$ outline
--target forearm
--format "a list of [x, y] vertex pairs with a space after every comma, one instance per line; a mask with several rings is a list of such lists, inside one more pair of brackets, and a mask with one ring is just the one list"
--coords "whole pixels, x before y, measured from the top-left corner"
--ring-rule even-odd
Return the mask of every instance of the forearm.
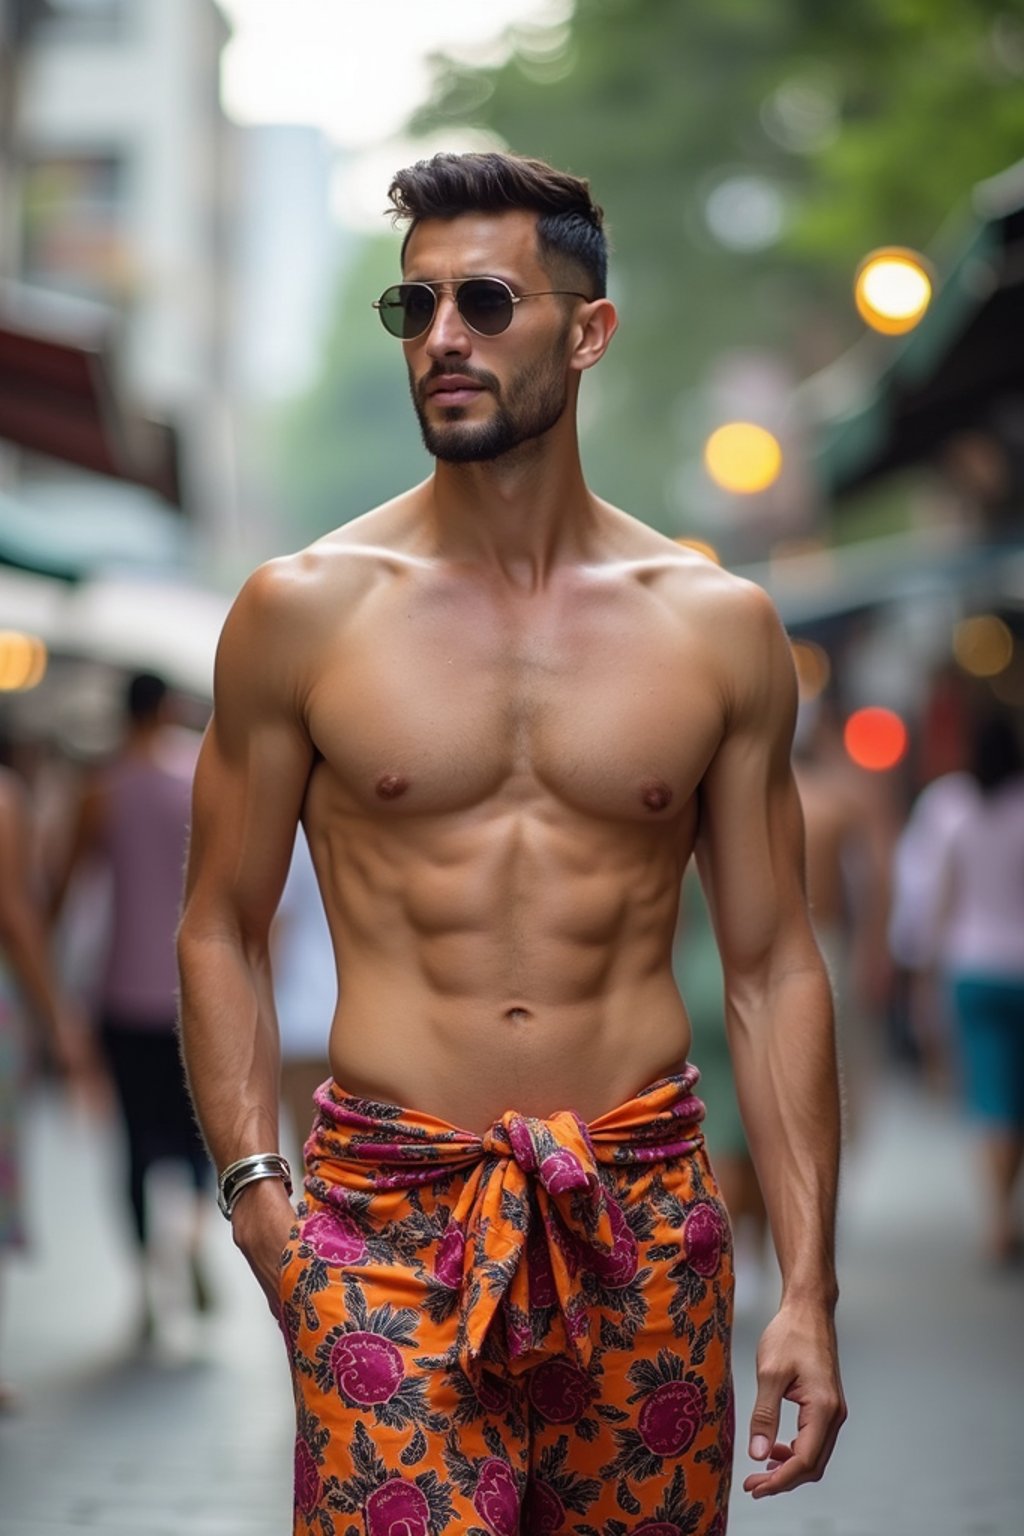
[[6, 915], [0, 925], [0, 944], [31, 1008], [47, 1029], [52, 1043], [56, 1044], [60, 1030], [61, 1002], [55, 981], [42, 926], [31, 909], [26, 906]]
[[840, 1136], [840, 1108], [831, 989], [823, 966], [810, 963], [756, 986], [737, 990], [728, 1000], [727, 1012], [740, 1108], [766, 1205], [782, 1277], [784, 1298], [804, 1298], [831, 1308], [836, 1298], [834, 1243]]
[[183, 1055], [194, 1108], [211, 1157], [219, 1171], [240, 1157], [277, 1150], [280, 1061], [269, 964], [264, 947], [249, 951], [234, 936], [198, 934], [183, 924], [178, 943], [181, 984], [181, 1034]]

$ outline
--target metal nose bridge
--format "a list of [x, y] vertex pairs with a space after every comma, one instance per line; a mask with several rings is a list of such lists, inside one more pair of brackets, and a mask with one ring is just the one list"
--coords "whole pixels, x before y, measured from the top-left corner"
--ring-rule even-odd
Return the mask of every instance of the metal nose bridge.
[[428, 287], [434, 295], [435, 301], [434, 311], [426, 328], [419, 339], [429, 336], [435, 329], [445, 313], [442, 308], [444, 301], [448, 302], [454, 311], [459, 329], [475, 336], [480, 334], [466, 319], [458, 304], [458, 292], [464, 284], [475, 279], [464, 277], [455, 279], [422, 280], [422, 286]]

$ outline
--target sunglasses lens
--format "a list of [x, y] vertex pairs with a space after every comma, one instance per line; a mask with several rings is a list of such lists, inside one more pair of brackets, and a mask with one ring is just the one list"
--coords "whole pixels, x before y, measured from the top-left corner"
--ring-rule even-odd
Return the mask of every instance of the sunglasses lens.
[[507, 329], [512, 320], [514, 308], [511, 294], [504, 284], [494, 279], [467, 279], [458, 286], [457, 301], [459, 311], [466, 323], [477, 333], [486, 336], [495, 336]]
[[422, 284], [398, 284], [387, 289], [379, 301], [379, 311], [383, 324], [390, 334], [400, 339], [407, 340], [415, 339], [426, 330], [432, 321], [436, 306], [434, 294], [430, 288]]

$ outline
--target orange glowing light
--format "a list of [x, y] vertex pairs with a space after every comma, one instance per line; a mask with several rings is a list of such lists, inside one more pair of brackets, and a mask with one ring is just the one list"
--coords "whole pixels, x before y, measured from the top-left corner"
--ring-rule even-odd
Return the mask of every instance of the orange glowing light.
[[958, 664], [972, 676], [987, 678], [996, 677], [1010, 666], [1014, 653], [1013, 633], [1002, 619], [992, 613], [973, 616], [963, 620], [955, 626], [953, 637], [953, 651]]
[[48, 659], [45, 644], [37, 637], [16, 631], [0, 631], [0, 692], [18, 692], [27, 691], [38, 685], [45, 673]]
[[886, 771], [896, 766], [905, 755], [908, 745], [908, 732], [903, 720], [895, 712], [885, 708], [872, 706], [859, 709], [849, 716], [844, 727], [844, 743], [848, 756], [859, 766], [872, 771]]
[[783, 456], [779, 441], [770, 431], [754, 423], [743, 421], [728, 422], [716, 429], [706, 441], [704, 451], [704, 466], [714, 483], [728, 492], [747, 495], [766, 490], [778, 479], [782, 469]]
[[797, 640], [790, 644], [797, 676], [800, 701], [808, 702], [820, 696], [827, 686], [831, 675], [831, 662], [825, 650], [814, 641]]
[[866, 255], [857, 268], [854, 285], [854, 299], [861, 318], [875, 330], [888, 335], [904, 334], [914, 328], [924, 316], [931, 301], [933, 289], [932, 279], [926, 260], [913, 249], [892, 246], [877, 249]]
[[721, 557], [713, 545], [702, 539], [694, 537], [683, 536], [676, 538], [674, 542], [681, 547], [691, 549], [707, 558], [717, 565], [721, 565]]

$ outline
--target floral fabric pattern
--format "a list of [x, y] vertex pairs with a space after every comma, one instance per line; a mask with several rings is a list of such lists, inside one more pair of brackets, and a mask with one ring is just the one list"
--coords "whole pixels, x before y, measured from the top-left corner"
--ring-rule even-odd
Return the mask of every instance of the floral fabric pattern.
[[297, 1408], [295, 1536], [512, 1536], [562, 1532], [570, 1536], [724, 1536], [732, 1460], [733, 1407], [729, 1352], [732, 1286], [731, 1235], [703, 1146], [697, 1069], [689, 1067], [587, 1125], [568, 1109], [543, 1120], [509, 1111], [481, 1137], [421, 1113], [353, 1097], [330, 1081], [316, 1092], [318, 1114], [306, 1151], [305, 1197], [281, 1265], [281, 1320], [289, 1350]]

